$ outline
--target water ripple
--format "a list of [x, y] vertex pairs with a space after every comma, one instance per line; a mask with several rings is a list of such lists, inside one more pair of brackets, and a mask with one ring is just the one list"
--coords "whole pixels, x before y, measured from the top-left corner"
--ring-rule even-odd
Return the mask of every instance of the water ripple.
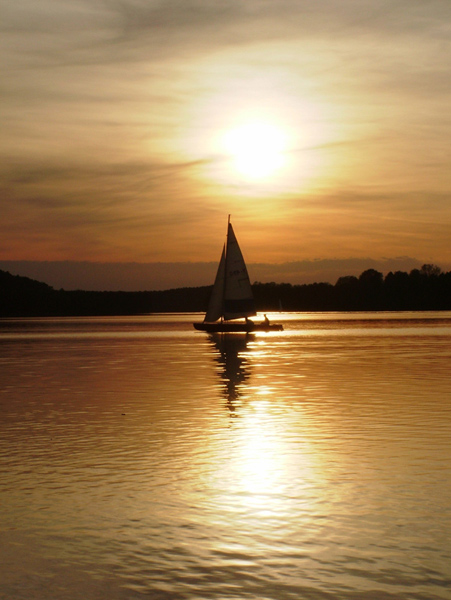
[[448, 374], [451, 355], [451, 315], [286, 315], [286, 332], [275, 335], [209, 337], [193, 332], [188, 317], [10, 321], [0, 329], [0, 457], [3, 467], [0, 482], [2, 546], [0, 568], [5, 598], [58, 600], [82, 598], [192, 600], [285, 599], [447, 599], [450, 587], [451, 480], [451, 381]]

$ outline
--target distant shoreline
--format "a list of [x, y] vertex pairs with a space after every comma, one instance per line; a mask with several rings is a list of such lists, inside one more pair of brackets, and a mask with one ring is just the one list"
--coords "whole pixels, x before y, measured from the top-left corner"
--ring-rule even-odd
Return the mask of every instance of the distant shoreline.
[[[444, 273], [434, 265], [423, 265], [422, 269], [414, 269], [408, 273], [399, 271], [385, 275], [373, 269], [366, 270], [359, 277], [351, 276], [340, 277], [335, 285], [324, 283], [294, 285], [286, 283], [263, 283], [257, 282], [252, 285], [257, 311], [376, 311], [451, 310], [451, 272]], [[167, 312], [205, 312], [211, 291], [211, 286], [177, 288], [161, 291], [122, 292], [118, 291], [74, 291], [56, 290], [45, 283], [0, 270], [0, 317], [77, 316], [97, 316], [132, 315]]]

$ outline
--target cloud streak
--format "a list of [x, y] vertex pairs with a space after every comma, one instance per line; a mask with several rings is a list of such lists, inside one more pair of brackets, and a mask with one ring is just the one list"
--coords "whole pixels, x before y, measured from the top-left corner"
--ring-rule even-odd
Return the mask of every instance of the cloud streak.
[[[57, 289], [73, 290], [78, 289], [97, 291], [147, 291], [212, 285], [217, 267], [217, 263], [200, 262], [194, 263], [110, 263], [67, 261], [0, 261], [0, 269], [8, 271], [15, 275], [26, 276], [46, 283]], [[248, 265], [251, 281], [299, 284], [321, 282], [335, 283], [339, 277], [350, 275], [358, 276], [366, 269], [375, 269], [386, 274], [390, 271], [400, 271], [409, 272], [415, 268], [420, 268], [423, 263], [407, 256], [376, 261], [372, 259], [348, 259], [305, 261], [298, 261], [276, 264], [257, 263]], [[446, 264], [443, 270], [447, 270]]]

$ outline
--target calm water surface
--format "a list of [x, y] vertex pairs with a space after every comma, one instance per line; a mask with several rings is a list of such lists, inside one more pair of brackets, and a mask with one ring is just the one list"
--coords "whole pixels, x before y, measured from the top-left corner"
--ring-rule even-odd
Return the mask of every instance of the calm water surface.
[[0, 598], [9, 600], [150, 599], [160, 600], [411, 599], [451, 599], [451, 313], [282, 314], [285, 332], [270, 334], [212, 336], [192, 330], [191, 322], [201, 315], [168, 315], [122, 318], [2, 320], [0, 326]]

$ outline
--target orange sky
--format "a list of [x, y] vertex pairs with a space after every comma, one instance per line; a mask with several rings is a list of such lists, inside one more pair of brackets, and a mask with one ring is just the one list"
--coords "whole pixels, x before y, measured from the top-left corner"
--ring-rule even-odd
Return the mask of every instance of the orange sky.
[[77, 0], [56, 2], [7, 1], [2, 17], [2, 86], [1, 187], [0, 260], [127, 262], [217, 262], [230, 212], [248, 263], [410, 257], [421, 262], [433, 262], [445, 269], [451, 268], [450, 135], [450, 43], [451, 3], [447, 0], [360, 0], [301, 2], [297, 0], [231, 2], [125, 0], [121, 2]]

